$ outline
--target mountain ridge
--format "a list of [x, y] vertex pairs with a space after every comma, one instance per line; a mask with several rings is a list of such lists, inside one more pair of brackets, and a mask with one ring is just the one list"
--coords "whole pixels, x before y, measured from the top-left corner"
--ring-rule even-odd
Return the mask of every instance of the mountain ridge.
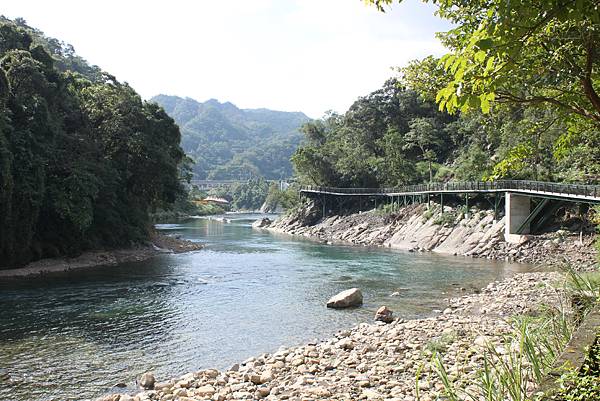
[[214, 98], [201, 103], [193, 98], [159, 94], [149, 100], [158, 104], [173, 118], [180, 128], [182, 136], [182, 146], [185, 151], [195, 162], [193, 169], [195, 177], [201, 179], [240, 179], [261, 176], [270, 179], [286, 178], [292, 176], [292, 168], [289, 159], [299, 144], [303, 137], [298, 128], [311, 119], [302, 112], [277, 111], [264, 108], [242, 109], [228, 101], [222, 103]]

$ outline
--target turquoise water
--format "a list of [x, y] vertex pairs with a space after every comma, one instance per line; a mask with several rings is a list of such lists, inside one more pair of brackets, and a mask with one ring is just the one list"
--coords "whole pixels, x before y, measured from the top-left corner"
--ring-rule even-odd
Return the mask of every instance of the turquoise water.
[[[229, 215], [230, 222], [196, 218], [179, 224], [158, 225], [164, 232], [205, 243], [207, 248], [194, 253], [159, 256], [147, 261], [56, 276], [0, 283], [0, 400], [56, 401], [91, 399], [120, 389], [113, 386], [119, 383], [127, 385], [126, 391], [135, 391], [135, 378], [151, 369], [160, 380], [208, 367], [225, 368], [250, 356], [275, 351], [281, 345], [289, 346], [327, 337], [341, 328], [348, 328], [360, 322], [371, 321], [375, 310], [385, 303], [401, 317], [422, 317], [444, 308], [443, 298], [460, 292], [461, 287], [470, 291], [525, 268], [521, 266], [466, 258], [327, 245], [251, 229], [251, 220], [257, 216]], [[323, 306], [330, 296], [350, 287], [361, 287], [365, 300], [364, 307], [348, 310], [330, 310]], [[398, 290], [400, 296], [390, 296]]]

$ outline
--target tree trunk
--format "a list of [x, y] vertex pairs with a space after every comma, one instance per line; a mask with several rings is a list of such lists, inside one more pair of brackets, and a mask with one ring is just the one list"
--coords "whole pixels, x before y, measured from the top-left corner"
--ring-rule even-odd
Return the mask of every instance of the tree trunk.
[[432, 178], [432, 162], [430, 159], [428, 163], [429, 165], [429, 178], [430, 178], [429, 182], [432, 183], [433, 179]]

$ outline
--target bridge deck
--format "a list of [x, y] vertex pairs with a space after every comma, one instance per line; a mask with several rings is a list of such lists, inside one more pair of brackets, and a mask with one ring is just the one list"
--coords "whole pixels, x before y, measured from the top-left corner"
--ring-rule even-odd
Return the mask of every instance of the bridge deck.
[[322, 194], [340, 196], [405, 196], [429, 194], [454, 194], [477, 193], [494, 193], [505, 192], [518, 193], [530, 196], [589, 203], [600, 203], [600, 186], [594, 185], [565, 184], [534, 181], [510, 180], [501, 180], [490, 182], [456, 182], [423, 184], [406, 186], [395, 188], [347, 188], [304, 186], [299, 190], [304, 193]]

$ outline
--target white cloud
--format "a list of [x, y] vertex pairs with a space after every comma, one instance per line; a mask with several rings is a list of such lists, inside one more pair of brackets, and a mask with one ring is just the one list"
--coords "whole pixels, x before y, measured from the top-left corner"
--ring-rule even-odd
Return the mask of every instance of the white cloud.
[[98, 3], [69, 1], [19, 0], [3, 6], [3, 13], [10, 18], [21, 17], [47, 34], [73, 44], [80, 55], [130, 84], [146, 98], [159, 93], [174, 94], [204, 100], [211, 98], [230, 101], [241, 107], [265, 107], [282, 110], [302, 111], [316, 118], [329, 109], [343, 111], [358, 97], [376, 89], [393, 74], [389, 67], [403, 65], [412, 59], [442, 53], [443, 49], [434, 36], [435, 31], [447, 29], [447, 25], [431, 15], [432, 7], [413, 0], [396, 6], [384, 15], [356, 0], [271, 0], [187, 1], [183, 0], [159, 1], [126, 1], [106, 0]]

